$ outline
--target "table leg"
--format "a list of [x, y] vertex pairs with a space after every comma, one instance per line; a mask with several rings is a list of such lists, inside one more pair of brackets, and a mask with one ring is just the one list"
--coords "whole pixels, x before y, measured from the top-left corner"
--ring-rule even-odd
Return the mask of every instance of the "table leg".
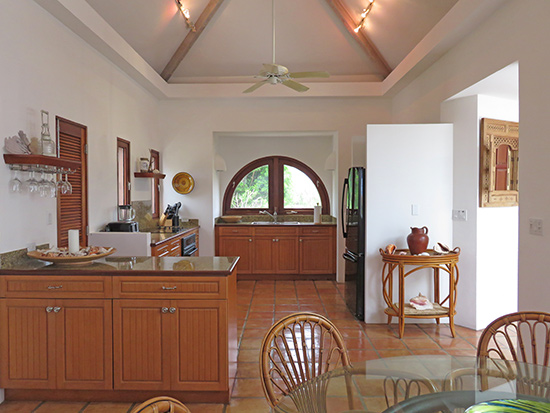
[[455, 305], [456, 305], [455, 301], [456, 281], [455, 276], [456, 266], [451, 264], [449, 275], [449, 324], [451, 332], [453, 338], [456, 336], [454, 322]]
[[404, 266], [399, 264], [399, 287], [398, 285], [399, 291], [399, 338], [402, 338], [404, 334], [405, 319], [404, 312], [404, 306], [405, 302], [404, 293]]
[[[434, 302], [438, 304], [440, 304], [440, 283], [439, 276], [440, 276], [438, 267], [434, 267], [433, 269], [434, 273]], [[436, 318], [436, 324], [439, 325], [440, 323], [440, 318]]]

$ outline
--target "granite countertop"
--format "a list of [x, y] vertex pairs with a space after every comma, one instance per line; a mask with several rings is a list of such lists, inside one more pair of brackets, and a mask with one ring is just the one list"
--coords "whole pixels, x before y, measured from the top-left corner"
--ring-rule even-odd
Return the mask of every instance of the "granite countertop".
[[145, 232], [151, 232], [151, 246], [154, 246], [163, 242], [167, 241], [176, 236], [180, 236], [185, 233], [199, 228], [199, 226], [195, 224], [189, 224], [191, 225], [181, 226], [178, 232], [164, 231], [142, 231]]
[[13, 262], [4, 264], [0, 269], [0, 275], [69, 275], [73, 276], [86, 275], [121, 275], [144, 276], [226, 276], [232, 272], [240, 257], [104, 257], [89, 263], [62, 265], [26, 257]]
[[239, 222], [231, 223], [224, 222], [222, 218], [218, 217], [215, 225], [221, 225], [226, 226], [237, 225], [241, 226], [246, 225], [257, 227], [268, 226], [311, 226], [316, 225], [333, 226], [337, 224], [337, 219], [329, 215], [322, 215], [322, 222], [318, 224], [313, 224], [313, 215], [281, 215], [278, 217], [279, 221], [277, 223], [273, 222], [270, 218], [263, 215], [250, 215], [248, 216], [243, 216]]
[[319, 224], [315, 224], [312, 222], [293, 222], [295, 221], [287, 222], [276, 222], [278, 223], [270, 222], [259, 222], [261, 223], [246, 222], [228, 223], [219, 221], [215, 225], [222, 226], [232, 226], [236, 225], [241, 226], [246, 225], [255, 227], [274, 226], [334, 226], [337, 224], [334, 222], [322, 222]]

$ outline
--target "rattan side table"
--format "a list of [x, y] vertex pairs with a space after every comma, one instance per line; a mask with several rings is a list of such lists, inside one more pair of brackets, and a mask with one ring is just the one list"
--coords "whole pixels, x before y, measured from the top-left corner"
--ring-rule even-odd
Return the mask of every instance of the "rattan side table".
[[[405, 323], [405, 318], [415, 318], [419, 319], [434, 318], [439, 325], [441, 318], [448, 317], [452, 336], [455, 337], [454, 316], [456, 312], [455, 308], [456, 302], [456, 288], [459, 277], [459, 273], [457, 265], [461, 249], [457, 248], [448, 254], [438, 254], [431, 250], [427, 250], [430, 256], [412, 255], [407, 249], [397, 250], [392, 254], [388, 254], [380, 249], [380, 253], [384, 264], [382, 271], [383, 297], [388, 307], [384, 311], [388, 318], [388, 325], [396, 316], [399, 320], [399, 338], [403, 338]], [[406, 301], [404, 295], [405, 279], [418, 271], [427, 268], [433, 269], [434, 289], [433, 310], [417, 310]], [[444, 299], [440, 299], [440, 271], [446, 272], [449, 277], [449, 293]], [[397, 268], [398, 286], [398, 303], [393, 302], [394, 284], [394, 272]], [[406, 271], [406, 266], [411, 268]], [[442, 306], [447, 303], [447, 307]]]

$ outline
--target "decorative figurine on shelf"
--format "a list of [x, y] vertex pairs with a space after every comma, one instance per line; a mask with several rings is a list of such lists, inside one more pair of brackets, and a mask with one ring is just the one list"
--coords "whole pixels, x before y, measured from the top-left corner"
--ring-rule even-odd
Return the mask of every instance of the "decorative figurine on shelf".
[[428, 228], [424, 226], [421, 228], [411, 227], [411, 233], [407, 237], [407, 243], [411, 254], [416, 255], [420, 254], [426, 251], [428, 244], [429, 240], [428, 233]]
[[41, 119], [42, 123], [41, 130], [41, 137], [42, 155], [51, 156], [56, 156], [55, 142], [51, 138], [49, 130], [49, 112], [41, 110]]

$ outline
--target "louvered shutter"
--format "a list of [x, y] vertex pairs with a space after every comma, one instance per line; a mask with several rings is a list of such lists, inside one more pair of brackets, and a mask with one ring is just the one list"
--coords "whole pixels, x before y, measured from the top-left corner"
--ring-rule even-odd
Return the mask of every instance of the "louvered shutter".
[[86, 127], [61, 118], [57, 118], [57, 132], [59, 158], [81, 162], [81, 166], [76, 173], [67, 175], [72, 187], [72, 194], [68, 195], [58, 195], [58, 247], [66, 247], [68, 244], [68, 229], [80, 229], [80, 242], [81, 246], [87, 246], [87, 227], [88, 223], [87, 210], [87, 157], [85, 152], [87, 131]]

